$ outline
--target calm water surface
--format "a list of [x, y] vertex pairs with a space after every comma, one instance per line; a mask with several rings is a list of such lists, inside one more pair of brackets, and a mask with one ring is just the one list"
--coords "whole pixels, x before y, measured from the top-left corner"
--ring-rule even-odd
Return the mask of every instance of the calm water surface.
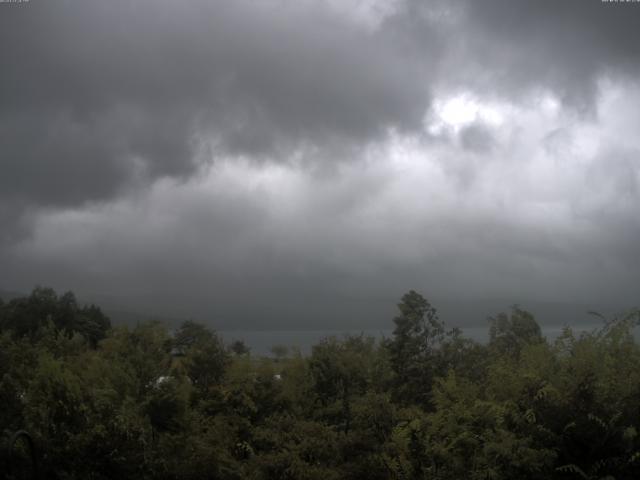
[[[327, 337], [334, 336], [340, 338], [346, 335], [358, 335], [362, 334], [379, 339], [392, 336], [392, 329], [378, 329], [376, 330], [291, 330], [269, 331], [219, 331], [225, 342], [229, 343], [234, 340], [243, 340], [254, 355], [271, 355], [271, 348], [275, 345], [282, 345], [292, 348], [299, 348], [303, 354], [311, 353], [311, 347]], [[469, 327], [462, 329], [464, 335], [477, 341], [485, 343], [488, 339], [488, 326], [481, 327]], [[543, 335], [552, 341], [562, 332], [563, 326], [542, 327]], [[575, 333], [591, 330], [599, 326], [595, 324], [573, 329]]]

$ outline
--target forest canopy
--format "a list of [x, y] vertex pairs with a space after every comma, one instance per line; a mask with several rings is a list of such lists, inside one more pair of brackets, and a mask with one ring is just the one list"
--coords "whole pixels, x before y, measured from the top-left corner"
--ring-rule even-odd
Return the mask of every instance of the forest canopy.
[[440, 320], [436, 307], [415, 290], [401, 297], [390, 338], [380, 339], [364, 336], [327, 337], [312, 347], [310, 354], [274, 345], [273, 357], [255, 357], [241, 340], [227, 344], [212, 328], [189, 320], [175, 330], [153, 320], [133, 326], [113, 326], [99, 307], [80, 305], [72, 292], [59, 295], [50, 288], [35, 288], [30, 295], [0, 303], [0, 469], [9, 478], [20, 478], [27, 466], [10, 439], [16, 431], [27, 430], [35, 442], [43, 478], [80, 479], [286, 479], [290, 480], [373, 479], [640, 479], [640, 349], [633, 333], [640, 320], [637, 310], [603, 322], [601, 328], [577, 334], [568, 325], [554, 341], [546, 339], [533, 315], [517, 306], [490, 319], [488, 343], [477, 343]]

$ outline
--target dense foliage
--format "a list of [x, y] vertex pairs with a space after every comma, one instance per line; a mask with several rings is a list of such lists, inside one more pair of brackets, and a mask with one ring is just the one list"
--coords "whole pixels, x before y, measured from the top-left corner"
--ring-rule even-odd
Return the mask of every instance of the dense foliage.
[[1, 467], [7, 469], [7, 441], [11, 433], [22, 428], [32, 433], [44, 457], [46, 467], [63, 479], [261, 479], [265, 480], [398, 479], [640, 479], [640, 349], [633, 336], [638, 313], [605, 323], [596, 331], [575, 335], [569, 327], [552, 343], [546, 341], [532, 315], [518, 308], [491, 319], [489, 343], [479, 344], [466, 338], [457, 330], [447, 330], [431, 304], [413, 290], [402, 298], [392, 338], [380, 342], [363, 336], [326, 339], [314, 346], [310, 355], [274, 348], [275, 358], [254, 358], [241, 341], [226, 346], [214, 331], [191, 321], [172, 332], [160, 323], [148, 322], [134, 327], [112, 327], [97, 306], [79, 307], [72, 293], [58, 297], [53, 290], [38, 288], [29, 296], [0, 304], [0, 428], [3, 444]]

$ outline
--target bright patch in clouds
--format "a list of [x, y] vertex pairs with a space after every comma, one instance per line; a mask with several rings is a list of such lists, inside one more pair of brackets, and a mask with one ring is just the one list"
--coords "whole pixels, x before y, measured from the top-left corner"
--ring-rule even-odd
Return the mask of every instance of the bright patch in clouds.
[[455, 127], [459, 127], [472, 122], [476, 119], [480, 108], [478, 103], [467, 96], [461, 95], [448, 100], [444, 102], [437, 102], [435, 108], [439, 115], [442, 121], [451, 126]]
[[484, 101], [468, 93], [464, 93], [446, 98], [438, 98], [434, 101], [433, 110], [434, 114], [430, 115], [426, 125], [426, 130], [433, 135], [438, 135], [449, 129], [457, 132], [464, 127], [472, 124], [476, 122], [481, 122], [494, 127], [498, 127], [503, 124], [505, 115], [506, 106]]

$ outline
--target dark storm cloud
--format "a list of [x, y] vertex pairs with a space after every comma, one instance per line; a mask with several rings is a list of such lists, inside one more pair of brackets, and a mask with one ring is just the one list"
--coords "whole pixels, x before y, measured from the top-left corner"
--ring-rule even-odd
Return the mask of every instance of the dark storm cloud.
[[421, 67], [397, 56], [394, 46], [323, 9], [273, 3], [234, 2], [100, 1], [34, 1], [20, 8], [3, 8], [0, 18], [0, 64], [4, 67], [0, 80], [0, 138], [3, 174], [0, 178], [0, 200], [16, 205], [68, 206], [114, 198], [123, 188], [162, 176], [188, 176], [209, 156], [226, 152], [280, 158], [301, 147], [325, 148], [336, 143], [367, 142], [384, 135], [387, 128], [418, 129], [427, 101], [426, 84], [414, 81]]
[[[313, 3], [195, 1], [184, 3], [145, 0], [71, 1], [34, 1], [16, 8], [4, 6], [0, 18], [0, 63], [4, 68], [0, 81], [0, 135], [3, 173], [0, 177], [0, 200], [18, 210], [31, 206], [70, 206], [111, 199], [127, 188], [164, 176], [188, 177], [213, 156], [229, 153], [282, 161], [301, 149], [326, 151], [316, 159], [340, 156], [334, 149], [383, 139], [389, 128], [417, 132], [429, 105], [429, 85], [474, 87], [513, 96], [526, 89], [551, 88], [570, 105], [592, 106], [600, 74], [637, 73], [640, 45], [633, 39], [640, 9], [604, 4], [599, 1], [515, 2], [493, 0], [459, 3], [398, 1], [395, 13], [382, 20], [377, 29], [369, 30]], [[489, 148], [488, 137], [478, 129], [469, 129], [461, 136], [465, 147]]]
[[640, 58], [635, 25], [639, 24], [640, 5], [579, 1], [391, 1], [392, 8], [370, 25], [348, 16], [348, 2], [281, 1], [33, 0], [19, 5], [0, 4], [0, 268], [5, 288], [26, 290], [39, 283], [125, 299], [134, 309], [265, 326], [368, 321], [383, 312], [410, 287], [441, 298], [507, 296], [512, 303], [524, 292], [534, 297], [578, 300], [608, 298], [625, 302], [637, 298], [640, 221], [636, 208], [640, 201], [637, 127], [640, 98], [636, 82]]
[[461, 14], [465, 27], [463, 51], [463, 60], [473, 66], [470, 70], [484, 83], [484, 87], [499, 95], [508, 92], [515, 95], [542, 88], [550, 89], [567, 105], [583, 113], [592, 110], [598, 91], [598, 82], [602, 76], [626, 76], [633, 79], [640, 71], [640, 45], [637, 40], [637, 30], [640, 19], [640, 9], [637, 5], [608, 3], [600, 0], [529, 1], [486, 0], [468, 2], [468, 8]]
[[[640, 46], [637, 40], [637, 30], [640, 19], [640, 9], [637, 5], [597, 0], [529, 1], [497, 0], [468, 0], [459, 2], [409, 0], [401, 2], [396, 14], [387, 20], [386, 28], [399, 32], [419, 59], [420, 49], [444, 39], [437, 49], [445, 50], [435, 82], [443, 88], [475, 89], [485, 94], [506, 97], [519, 102], [528, 94], [539, 94], [541, 90], [548, 89], [560, 98], [564, 104], [581, 114], [594, 115], [594, 102], [599, 92], [599, 81], [604, 76], [625, 77], [635, 82], [640, 69]], [[435, 38], [432, 34], [435, 23], [443, 34]]]
[[[586, 300], [592, 309], [603, 299], [627, 302], [637, 290], [637, 245], [638, 223], [629, 223], [629, 215], [613, 206], [585, 210], [582, 216], [587, 225], [574, 225], [572, 216], [540, 218], [527, 202], [526, 178], [510, 177], [513, 190], [522, 191], [505, 210], [482, 207], [483, 197], [471, 189], [467, 207], [451, 198], [439, 206], [419, 194], [433, 175], [412, 171], [414, 179], [394, 178], [391, 183], [400, 182], [397, 193], [413, 192], [414, 196], [395, 197], [393, 185], [372, 182], [379, 191], [369, 199], [371, 184], [351, 203], [341, 200], [362, 186], [356, 169], [341, 175], [348, 180], [336, 188], [334, 179], [315, 180], [286, 193], [295, 178], [257, 188], [250, 186], [263, 167], [247, 171], [245, 178], [220, 170], [204, 184], [191, 186], [186, 193], [179, 184], [163, 183], [141, 202], [126, 200], [115, 206], [42, 217], [35, 240], [16, 249], [2, 262], [6, 278], [36, 279], [43, 283], [78, 290], [86, 297], [105, 292], [114, 292], [118, 307], [178, 318], [194, 316], [226, 328], [291, 328], [328, 326], [338, 328], [388, 325], [396, 299], [409, 288], [421, 289], [440, 306], [443, 299], [507, 297], [501, 309], [521, 299]], [[481, 322], [492, 310], [447, 321]], [[377, 172], [365, 172], [365, 176], [378, 177]], [[390, 177], [393, 171], [381, 166]]]

